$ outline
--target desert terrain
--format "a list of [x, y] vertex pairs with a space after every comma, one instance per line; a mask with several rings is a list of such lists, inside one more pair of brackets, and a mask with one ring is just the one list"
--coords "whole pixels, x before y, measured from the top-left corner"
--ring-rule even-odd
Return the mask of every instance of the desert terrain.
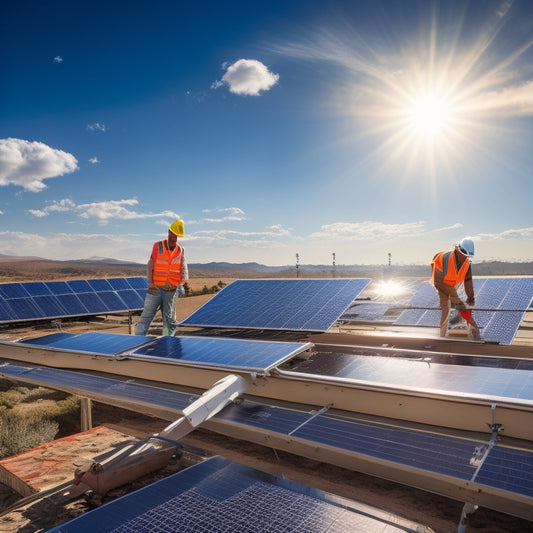
[[[182, 440], [185, 447], [198, 456], [220, 455], [237, 462], [268, 472], [394, 513], [429, 527], [437, 533], [449, 533], [456, 532], [464, 503], [409, 487], [272, 449], [222, 436], [202, 429], [197, 429]], [[0, 531], [31, 533], [45, 531], [54, 525], [70, 519], [103, 502], [80, 497], [72, 501], [55, 504], [54, 512], [50, 512], [50, 502], [45, 500], [31, 502], [0, 517]], [[0, 282], [15, 281], [41, 281], [51, 279], [81, 279], [144, 275], [144, 269], [120, 266], [81, 268], [79, 272], [58, 272], [52, 268], [41, 272], [39, 268], [27, 271], [23, 265], [8, 265], [0, 263], [1, 276]], [[148, 437], [164, 428], [168, 422], [106, 405], [95, 403], [93, 407], [93, 426], [106, 426], [124, 435], [124, 439]], [[501, 533], [528, 533], [533, 530], [533, 523], [486, 509], [480, 508], [470, 518], [466, 532]], [[63, 325], [64, 330], [73, 332], [94, 330], [118, 333], [128, 333], [128, 325], [123, 316], [89, 322], [70, 322]], [[164, 469], [129, 486], [112, 491], [104, 501], [114, 498], [176, 471], [187, 465], [177, 459], [170, 462]], [[185, 318], [211, 298], [212, 293], [179, 299], [177, 308], [178, 320]], [[197, 276], [193, 270], [190, 282], [193, 290], [201, 290], [203, 286], [211, 287], [220, 281], [227, 283], [242, 276], [209, 277]], [[0, 335], [4, 338], [36, 335], [32, 327], [16, 330], [1, 330]], [[69, 465], [63, 476], [71, 476]], [[38, 335], [45, 334], [46, 330], [39, 329]], [[72, 454], [76, 456], [79, 450], [73, 449]]]

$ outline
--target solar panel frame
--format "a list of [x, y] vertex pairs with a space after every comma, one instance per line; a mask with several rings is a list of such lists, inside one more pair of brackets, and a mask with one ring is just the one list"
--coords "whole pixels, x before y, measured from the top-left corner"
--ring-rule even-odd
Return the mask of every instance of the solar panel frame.
[[291, 279], [237, 280], [225, 287], [205, 304], [179, 324], [184, 326], [217, 327], [281, 330], [322, 331], [329, 329], [355, 299], [371, 280], [359, 278], [355, 279]]
[[261, 373], [266, 373], [284, 362], [309, 349], [314, 345], [310, 343], [286, 342], [220, 338], [213, 337], [163, 336], [155, 339], [151, 342], [122, 355], [134, 359], [160, 360], [180, 364], [192, 365], [198, 367], [223, 368]]

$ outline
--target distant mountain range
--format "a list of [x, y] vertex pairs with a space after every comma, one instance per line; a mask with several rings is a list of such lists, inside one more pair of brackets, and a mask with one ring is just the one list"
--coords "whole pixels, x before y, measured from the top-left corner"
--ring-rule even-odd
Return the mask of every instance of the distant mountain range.
[[[330, 265], [299, 265], [299, 269], [302, 275], [322, 277], [327, 277], [334, 274], [346, 277], [372, 277], [389, 274], [408, 277], [425, 277], [430, 275], [430, 263], [425, 265], [335, 265], [335, 269]], [[207, 263], [189, 263], [189, 272], [197, 277], [214, 277], [218, 276], [235, 277], [284, 276], [291, 277], [295, 276], [296, 266], [292, 265], [269, 266], [253, 262], [240, 263], [220, 262], [211, 262]], [[0, 253], [0, 263], [5, 271], [10, 262], [18, 264], [17, 270], [21, 268], [20, 261], [26, 261], [28, 268], [32, 262], [34, 271], [44, 269], [49, 270], [57, 268], [61, 271], [78, 267], [95, 268], [106, 267], [116, 269], [140, 270], [144, 272], [146, 264], [101, 257], [93, 257], [77, 260], [57, 261], [34, 257], [13, 256]], [[473, 268], [474, 276], [533, 276], [533, 262], [509, 262], [493, 261], [489, 262], [474, 263]]]

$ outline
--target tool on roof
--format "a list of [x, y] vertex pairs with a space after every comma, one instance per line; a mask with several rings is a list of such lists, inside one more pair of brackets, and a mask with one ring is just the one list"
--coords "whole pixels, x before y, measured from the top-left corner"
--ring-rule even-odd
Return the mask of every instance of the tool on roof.
[[164, 466], [181, 445], [178, 441], [239, 397], [245, 391], [247, 384], [244, 378], [234, 375], [228, 375], [214, 384], [210, 389], [205, 392], [195, 401], [183, 410], [183, 417], [175, 421], [160, 432], [144, 440], [130, 442], [117, 451], [113, 450], [102, 455], [96, 460], [77, 468], [75, 472], [75, 484], [83, 483], [87, 485], [98, 494], [103, 495], [112, 489], [135, 480]]

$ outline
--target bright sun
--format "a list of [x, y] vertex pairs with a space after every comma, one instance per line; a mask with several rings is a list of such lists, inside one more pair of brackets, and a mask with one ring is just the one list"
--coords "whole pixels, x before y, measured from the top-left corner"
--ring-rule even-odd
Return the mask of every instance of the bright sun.
[[406, 111], [408, 127], [416, 136], [431, 139], [443, 134], [450, 128], [453, 114], [452, 106], [449, 100], [436, 94], [425, 93], [418, 95], [411, 100], [410, 105]]

